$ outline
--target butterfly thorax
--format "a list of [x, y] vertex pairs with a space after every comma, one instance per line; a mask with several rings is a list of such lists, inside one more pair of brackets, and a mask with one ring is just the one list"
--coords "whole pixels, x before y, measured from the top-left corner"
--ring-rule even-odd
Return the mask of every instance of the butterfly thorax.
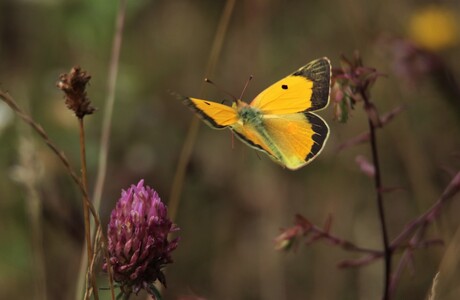
[[256, 127], [262, 125], [263, 123], [263, 115], [261, 111], [260, 110], [249, 105], [244, 105], [239, 107], [238, 114], [243, 124], [248, 124], [252, 125]]

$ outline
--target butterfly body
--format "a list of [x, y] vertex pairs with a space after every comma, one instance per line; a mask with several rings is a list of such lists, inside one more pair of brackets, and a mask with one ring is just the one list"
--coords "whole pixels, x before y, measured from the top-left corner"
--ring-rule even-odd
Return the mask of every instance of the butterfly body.
[[192, 109], [211, 127], [217, 129], [230, 128], [238, 138], [251, 147], [266, 153], [276, 162], [292, 170], [296, 170], [310, 162], [320, 153], [329, 134], [329, 129], [324, 120], [312, 112], [322, 109], [327, 106], [329, 100], [331, 68], [328, 58], [321, 58], [310, 63], [277, 82], [262, 92], [249, 104], [237, 99], [231, 107], [222, 104], [194, 98], [183, 98], [184, 103]]
[[[263, 125], [263, 114], [259, 109], [252, 107], [248, 105], [241, 105], [241, 106], [238, 110], [238, 114], [241, 121], [240, 124], [242, 125], [246, 125], [246, 124], [254, 126], [259, 126]], [[240, 103], [245, 103], [240, 100], [239, 99]]]

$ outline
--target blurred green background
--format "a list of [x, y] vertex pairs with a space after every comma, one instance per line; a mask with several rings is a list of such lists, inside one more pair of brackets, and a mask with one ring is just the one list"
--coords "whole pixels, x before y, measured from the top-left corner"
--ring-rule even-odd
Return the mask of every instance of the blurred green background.
[[[336, 266], [339, 261], [360, 256], [320, 242], [288, 253], [274, 251], [274, 240], [282, 228], [290, 227], [297, 212], [319, 225], [332, 215], [332, 233], [364, 247], [381, 248], [381, 239], [372, 179], [362, 173], [354, 159], [360, 154], [371, 160], [369, 145], [364, 144], [339, 152], [338, 145], [367, 130], [367, 117], [359, 104], [345, 125], [334, 121], [334, 109], [332, 105], [321, 114], [331, 127], [331, 136], [323, 152], [311, 165], [294, 172], [284, 169], [237, 141], [233, 145], [230, 131], [217, 131], [201, 126], [187, 170], [176, 222], [180, 228], [181, 243], [173, 255], [175, 262], [168, 267], [165, 300], [194, 295], [212, 299], [379, 299], [382, 291], [382, 261], [361, 268], [340, 270]], [[255, 75], [244, 97], [247, 102], [270, 84], [315, 58], [328, 56], [337, 68], [341, 53], [351, 56], [355, 49], [360, 50], [365, 64], [387, 74], [372, 88], [372, 98], [381, 114], [403, 104], [408, 108], [377, 134], [384, 186], [404, 188], [384, 196], [390, 237], [395, 237], [407, 222], [427, 209], [440, 195], [460, 165], [460, 97], [455, 81], [460, 72], [458, 1], [414, 1], [377, 1], [355, 0], [327, 1], [271, 1], [236, 1], [221, 53], [211, 78], [226, 90], [238, 96], [249, 75]], [[193, 114], [167, 91], [199, 97], [215, 33], [226, 1], [128, 1], [116, 93], [107, 177], [100, 214], [105, 225], [121, 191], [143, 178], [167, 203], [178, 160]], [[65, 107], [61, 93], [55, 86], [59, 75], [77, 64], [93, 76], [87, 93], [98, 111], [86, 119], [90, 192], [96, 177], [101, 126], [116, 13], [118, 1], [1, 0], [0, 5], [0, 83], [45, 129], [67, 155], [77, 171], [79, 163], [78, 131], [76, 118]], [[48, 299], [74, 299], [83, 239], [83, 225], [79, 192], [60, 163], [37, 135], [18, 119], [4, 103], [0, 103], [0, 299], [34, 299], [35, 262], [40, 250], [31, 246], [39, 228], [34, 228], [31, 216], [37, 215], [42, 225], [45, 275], [40, 277], [46, 286]], [[437, 288], [439, 299], [460, 299], [460, 242], [459, 223], [460, 199], [458, 195], [443, 210], [439, 219], [429, 231], [430, 238], [443, 238], [446, 245], [415, 251], [412, 269], [404, 271], [396, 293], [396, 299], [424, 299], [436, 273], [441, 270]], [[442, 71], [431, 66], [430, 59], [412, 59], [408, 46], [411, 42], [426, 48], [442, 63]], [[218, 101], [228, 97], [211, 86], [206, 86], [206, 97]], [[26, 185], [36, 180], [37, 193], [31, 193]], [[107, 286], [104, 273], [98, 272], [102, 286]], [[109, 291], [101, 291], [102, 299], [109, 299]], [[41, 206], [35, 207], [31, 198], [39, 199]]]

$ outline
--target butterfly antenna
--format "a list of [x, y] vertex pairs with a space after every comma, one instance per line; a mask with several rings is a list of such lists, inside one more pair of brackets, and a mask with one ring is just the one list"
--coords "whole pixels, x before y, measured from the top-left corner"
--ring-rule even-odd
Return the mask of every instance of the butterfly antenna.
[[243, 94], [244, 94], [248, 86], [250, 81], [252, 80], [253, 76], [254, 75], [250, 75], [250, 76], [246, 82], [241, 94], [240, 98], [238, 99], [242, 99], [243, 98]]
[[237, 102], [237, 98], [233, 95], [219, 86], [215, 83], [209, 79], [207, 78], [205, 78], [204, 81], [213, 85], [214, 86], [220, 91], [226, 94], [232, 98], [235, 103]]

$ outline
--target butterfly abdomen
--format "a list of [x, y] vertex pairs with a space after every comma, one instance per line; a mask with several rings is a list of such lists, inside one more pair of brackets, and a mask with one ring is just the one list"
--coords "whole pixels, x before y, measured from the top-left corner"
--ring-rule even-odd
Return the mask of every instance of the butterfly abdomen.
[[272, 140], [269, 133], [267, 131], [264, 120], [266, 116], [262, 111], [257, 108], [247, 105], [239, 107], [238, 114], [241, 122], [237, 128], [232, 128], [239, 138], [250, 146], [266, 153], [274, 160], [282, 163], [284, 155]]

